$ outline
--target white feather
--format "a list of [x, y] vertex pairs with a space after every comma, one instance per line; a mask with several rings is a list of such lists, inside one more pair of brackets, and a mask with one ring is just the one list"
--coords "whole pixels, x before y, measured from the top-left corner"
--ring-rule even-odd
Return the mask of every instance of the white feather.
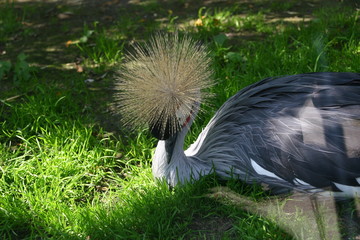
[[252, 159], [251, 160], [251, 164], [254, 170], [260, 175], [269, 176], [267, 177], [275, 178], [280, 180], [284, 180], [282, 179], [273, 173], [265, 169], [258, 164]]

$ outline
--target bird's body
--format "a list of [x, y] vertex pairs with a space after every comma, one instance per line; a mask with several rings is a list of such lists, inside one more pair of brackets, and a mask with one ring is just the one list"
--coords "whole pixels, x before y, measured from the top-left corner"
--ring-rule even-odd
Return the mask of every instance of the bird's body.
[[285, 189], [295, 189], [307, 191], [330, 190], [338, 195], [355, 196], [360, 195], [360, 73], [311, 73], [265, 79], [243, 89], [225, 102], [201, 133], [196, 142], [184, 152], [183, 147], [185, 137], [199, 109], [201, 103], [208, 94], [204, 90], [213, 85], [210, 56], [207, 48], [187, 36], [176, 34], [156, 34], [149, 43], [135, 48], [134, 54], [129, 54], [120, 74], [122, 78], [118, 85], [120, 105], [120, 110], [126, 121], [136, 125], [147, 124], [154, 136], [160, 139], [153, 160], [153, 173], [156, 178], [165, 178], [171, 186], [194, 180], [213, 171], [221, 177], [236, 177], [251, 183], [264, 183], [280, 192]]
[[360, 74], [354, 73], [312, 73], [265, 79], [242, 90], [225, 102], [201, 133], [196, 142], [184, 152], [183, 145], [184, 139], [196, 111], [191, 114], [191, 120], [182, 126], [181, 130], [168, 139], [159, 141], [153, 160], [153, 174], [159, 178], [166, 178], [170, 186], [196, 179], [213, 171], [221, 177], [237, 177], [248, 182], [265, 183], [277, 190], [294, 189], [309, 191], [329, 190], [337, 194], [349, 196], [356, 196], [360, 194]]

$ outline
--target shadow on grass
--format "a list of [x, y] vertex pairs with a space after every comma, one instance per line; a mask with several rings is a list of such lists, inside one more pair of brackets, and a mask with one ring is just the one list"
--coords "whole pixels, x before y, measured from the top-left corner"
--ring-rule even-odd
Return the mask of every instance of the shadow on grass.
[[[141, 2], [124, 0], [106, 1], [87, 0], [71, 1], [30, 1], [15, 1], [13, 6], [17, 16], [14, 21], [20, 21], [21, 26], [16, 32], [11, 34], [4, 42], [0, 43], [0, 59], [15, 59], [20, 52], [27, 54], [30, 62], [39, 66], [59, 65], [76, 62], [76, 56], [72, 47], [68, 48], [66, 42], [78, 40], [84, 35], [84, 25], [91, 26], [97, 21], [102, 28], [114, 29], [114, 24], [119, 35], [128, 41], [142, 39], [163, 26], [169, 24], [172, 18], [176, 24], [183, 24], [197, 19], [199, 8], [204, 7], [211, 9], [229, 8], [236, 9], [234, 13], [243, 14], [265, 12], [267, 20], [273, 22], [296, 23], [313, 17], [312, 12], [321, 7], [339, 3], [335, 1], [290, 1], [285, 4], [281, 1], [258, 1], [254, 2], [244, 1], [158, 1]], [[233, 35], [239, 41], [254, 39], [254, 32], [245, 32]], [[343, 5], [354, 7], [359, 7], [356, 0], [344, 1]], [[5, 7], [3, 3], [0, 7]]]
[[153, 188], [149, 189], [141, 187], [133, 190], [131, 198], [130, 208], [124, 208], [123, 203], [128, 201], [128, 197], [123, 196], [112, 206], [112, 212], [104, 211], [104, 208], [99, 208], [89, 214], [86, 218], [85, 232], [90, 238], [101, 239], [123, 238], [136, 239], [142, 238], [149, 239], [253, 239], [262, 239], [268, 237], [271, 239], [292, 239], [292, 237], [284, 231], [279, 228], [274, 221], [259, 216], [252, 213], [250, 214], [240, 208], [235, 208], [233, 204], [222, 202], [209, 196], [209, 188], [216, 186], [219, 184], [211, 175], [193, 184], [175, 188], [171, 191], [168, 190], [166, 184], [162, 183]]

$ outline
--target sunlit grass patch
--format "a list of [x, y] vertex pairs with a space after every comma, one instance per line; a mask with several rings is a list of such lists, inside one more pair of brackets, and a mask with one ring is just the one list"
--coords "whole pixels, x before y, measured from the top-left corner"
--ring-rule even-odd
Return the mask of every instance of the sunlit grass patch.
[[[1, 123], [1, 149], [0, 172], [1, 180], [0, 186], [1, 192], [1, 207], [3, 226], [2, 233], [9, 237], [24, 234], [32, 233], [36, 236], [49, 236], [58, 234], [57, 230], [64, 229], [73, 224], [72, 219], [78, 213], [77, 208], [81, 209], [83, 205], [91, 204], [95, 201], [103, 201], [107, 193], [122, 188], [117, 179], [122, 179], [124, 170], [119, 167], [122, 161], [115, 156], [122, 151], [120, 143], [99, 136], [98, 130], [94, 125], [88, 124], [78, 114], [81, 107], [76, 105], [71, 96], [43, 95], [39, 92], [21, 102], [12, 104], [7, 107], [7, 118]], [[46, 89], [51, 93], [56, 93], [50, 89]]]
[[196, 30], [203, 34], [208, 33], [217, 34], [221, 32], [228, 32], [249, 31], [253, 31], [257, 32], [262, 33], [270, 32], [273, 28], [265, 22], [265, 16], [262, 12], [245, 14], [239, 14], [236, 7], [221, 9], [207, 9], [204, 7], [199, 9], [198, 14], [198, 18], [189, 24], [194, 26]]
[[89, 61], [88, 65], [94, 64], [99, 65], [112, 65], [121, 61], [123, 57], [123, 50], [124, 42], [122, 38], [118, 38], [116, 35], [114, 36], [107, 34], [104, 30], [97, 26], [99, 23], [95, 22], [92, 28], [85, 26], [83, 36], [78, 40], [76, 44], [82, 54]]

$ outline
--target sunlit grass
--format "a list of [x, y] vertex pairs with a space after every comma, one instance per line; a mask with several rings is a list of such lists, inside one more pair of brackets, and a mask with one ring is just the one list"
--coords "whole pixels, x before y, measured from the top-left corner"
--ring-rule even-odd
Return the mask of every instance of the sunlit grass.
[[[211, 175], [193, 184], [170, 190], [166, 184], [153, 181], [151, 170], [151, 158], [157, 141], [144, 128], [134, 133], [120, 126], [121, 132], [114, 132], [105, 128], [101, 120], [120, 124], [119, 119], [104, 108], [112, 103], [101, 102], [102, 95], [110, 95], [112, 91], [103, 86], [112, 81], [113, 76], [109, 73], [106, 79], [92, 85], [85, 85], [86, 74], [58, 72], [55, 80], [46, 75], [46, 79], [33, 75], [28, 79], [19, 81], [22, 90], [12, 89], [15, 98], [0, 97], [0, 238], [10, 239], [197, 239], [215, 235], [228, 239], [292, 239], [271, 220], [244, 212], [231, 204], [223, 204], [207, 197], [210, 188], [222, 184], [241, 194], [257, 199], [267, 197], [258, 186], [249, 186], [235, 180], [223, 182]], [[194, 141], [201, 130], [223, 102], [242, 88], [265, 77], [316, 71], [360, 71], [359, 39], [360, 35], [358, 11], [340, 8], [335, 10], [321, 9], [316, 13], [314, 21], [285, 26], [280, 30], [266, 20], [266, 13], [260, 12], [240, 16], [237, 8], [199, 9], [192, 22], [200, 19], [202, 24], [193, 25], [179, 31], [186, 31], [209, 46], [213, 60], [214, 77], [217, 83], [211, 90], [214, 94], [212, 101], [200, 114], [186, 140], [186, 146]], [[143, 30], [143, 38], [147, 39], [152, 31], [160, 25], [154, 21], [135, 16], [134, 21], [127, 15], [112, 26], [109, 30], [98, 26], [84, 27], [84, 32], [78, 39], [84, 39], [69, 49], [87, 60], [86, 67], [90, 68], [93, 64], [106, 66], [97, 71], [107, 71], [115, 67], [121, 60], [125, 50], [131, 51], [131, 41], [138, 40]], [[230, 222], [232, 227], [223, 233], [203, 233], [192, 224], [201, 217], [205, 222], [219, 216]], [[185, 27], [188, 20], [163, 11], [171, 26], [164, 29], [172, 31], [177, 22]], [[259, 38], [248, 41], [241, 38], [242, 31], [260, 33]], [[15, 69], [9, 69], [0, 81], [11, 82], [14, 75], [18, 74]], [[153, 12], [155, 4], [142, 6], [142, 11]], [[8, 36], [14, 33], [6, 29]], [[11, 24], [15, 21], [10, 13]], [[289, 9], [291, 4], [282, 7]], [[102, 89], [94, 91], [97, 86]]]
[[112, 65], [121, 61], [123, 57], [123, 49], [124, 43], [123, 38], [114, 36], [107, 34], [104, 30], [100, 30], [96, 21], [91, 29], [85, 25], [83, 36], [78, 40], [76, 44], [80, 51], [83, 56], [89, 61], [88, 65], [94, 64], [99, 65]]

